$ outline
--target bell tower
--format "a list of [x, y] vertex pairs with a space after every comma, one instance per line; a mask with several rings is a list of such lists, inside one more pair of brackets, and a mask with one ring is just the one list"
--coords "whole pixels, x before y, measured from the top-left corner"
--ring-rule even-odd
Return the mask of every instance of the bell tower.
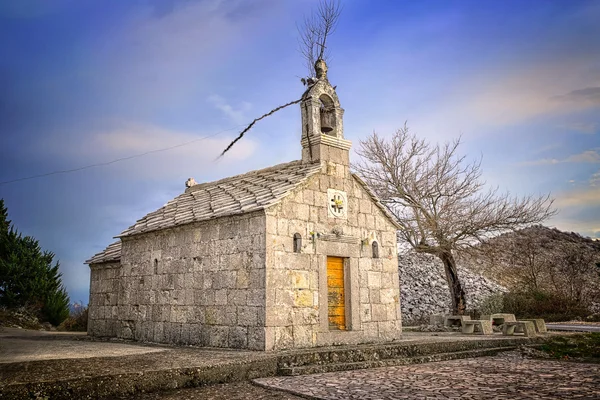
[[319, 162], [323, 164], [330, 162], [349, 166], [349, 150], [351, 146], [351, 142], [343, 138], [343, 116], [344, 110], [340, 107], [340, 103], [334, 87], [329, 83], [327, 76], [327, 66], [324, 60], [320, 59], [315, 64], [316, 78], [308, 79], [308, 88], [302, 97], [301, 105], [302, 123], [302, 161], [306, 163]]

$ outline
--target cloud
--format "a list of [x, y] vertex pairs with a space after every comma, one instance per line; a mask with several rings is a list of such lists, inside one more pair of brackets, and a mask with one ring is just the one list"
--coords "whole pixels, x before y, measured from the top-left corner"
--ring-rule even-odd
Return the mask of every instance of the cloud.
[[552, 218], [551, 222], [555, 223], [560, 229], [577, 232], [587, 236], [596, 237], [600, 237], [600, 222], [597, 217], [600, 213], [600, 188], [597, 184], [600, 180], [600, 170], [590, 176], [589, 186], [574, 186], [558, 193], [555, 199], [554, 205], [559, 209], [559, 214]]
[[590, 149], [592, 150], [587, 150], [580, 153], [571, 155], [563, 159], [549, 158], [531, 161], [522, 162], [518, 165], [525, 166], [548, 165], [567, 163], [600, 163], [600, 152], [596, 149]]
[[248, 138], [241, 141], [222, 159], [218, 158], [222, 151], [233, 140], [233, 136], [224, 134], [180, 131], [147, 124], [123, 123], [118, 126], [89, 134], [85, 137], [60, 136], [56, 135], [40, 141], [35, 153], [67, 160], [73, 168], [85, 165], [110, 162], [114, 160], [125, 159], [101, 168], [110, 168], [128, 179], [154, 179], [169, 178], [184, 173], [198, 173], [218, 164], [220, 168], [227, 168], [251, 157], [257, 147], [257, 143]]
[[591, 219], [585, 219], [574, 217], [564, 217], [559, 214], [559, 215], [553, 218], [547, 222], [547, 225], [556, 227], [561, 230], [569, 232], [577, 232], [584, 236], [595, 238], [600, 238], [600, 225], [597, 220]]
[[584, 188], [561, 192], [556, 197], [555, 203], [559, 208], [584, 207], [600, 207], [600, 187], [592, 186]]
[[235, 123], [240, 125], [248, 122], [249, 118], [246, 116], [246, 112], [250, 111], [252, 107], [251, 103], [246, 102], [242, 102], [242, 103], [239, 109], [236, 109], [226, 102], [224, 98], [218, 95], [214, 94], [208, 97], [208, 101], [212, 104]]
[[240, 11], [248, 9], [248, 5], [241, 1], [206, 0], [194, 2], [177, 2], [162, 11], [151, 5], [137, 7], [107, 34], [95, 38], [87, 47], [95, 49], [93, 53], [87, 55], [80, 72], [93, 82], [94, 87], [112, 101], [129, 108], [132, 103], [139, 109], [186, 106], [195, 100], [203, 88], [214, 84], [215, 76], [221, 72], [231, 55], [241, 47], [271, 28], [268, 24], [260, 23], [260, 13], [266, 18], [272, 18], [280, 9], [276, 1], [251, 2], [253, 7], [245, 13]]
[[575, 131], [580, 132], [586, 134], [593, 134], [597, 132], [599, 127], [598, 123], [590, 123], [577, 122], [573, 123], [562, 125], [562, 127], [567, 129], [571, 131]]
[[[517, 123], [537, 116], [551, 114], [567, 114], [580, 111], [599, 106], [600, 102], [600, 88], [592, 88], [581, 90], [574, 90], [565, 95], [555, 96], [554, 93], [566, 90], [567, 83], [556, 82], [556, 77], [565, 66], [557, 65], [550, 70], [537, 76], [531, 69], [525, 69], [508, 76], [501, 77], [499, 81], [484, 84], [470, 100], [460, 106], [478, 119], [490, 119], [505, 124]], [[537, 70], [537, 66], [532, 68]]]
[[574, 90], [564, 95], [555, 97], [560, 101], [571, 102], [585, 104], [592, 106], [596, 105], [600, 107], [600, 87], [589, 87], [582, 89]]
[[595, 187], [600, 185], [600, 170], [590, 176], [590, 178], [589, 183], [591, 187]]
[[562, 162], [579, 163], [600, 163], [600, 155], [598, 150], [588, 150], [581, 153], [569, 156]]

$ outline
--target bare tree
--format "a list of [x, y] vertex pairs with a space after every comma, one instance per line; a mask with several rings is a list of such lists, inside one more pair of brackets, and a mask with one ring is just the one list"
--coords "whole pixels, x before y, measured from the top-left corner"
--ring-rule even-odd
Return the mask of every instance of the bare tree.
[[564, 306], [563, 312], [575, 306], [579, 313], [583, 308], [592, 313], [600, 304], [600, 244], [573, 232], [569, 233], [539, 225], [535, 225], [527, 228], [497, 236], [468, 252], [484, 262], [486, 275], [500, 281], [514, 293], [525, 296], [532, 300], [543, 302], [553, 299], [561, 302]]
[[330, 54], [326, 46], [328, 37], [335, 31], [339, 17], [341, 13], [341, 6], [339, 0], [321, 0], [317, 8], [312, 12], [310, 16], [305, 16], [302, 25], [297, 27], [299, 34], [299, 49], [305, 60], [307, 68], [309, 73], [309, 77], [313, 77], [315, 72], [315, 64], [317, 60], [321, 59], [327, 62], [329, 61]]
[[470, 255], [483, 260], [485, 269], [495, 275], [499, 275], [504, 284], [513, 288], [530, 292], [536, 292], [542, 290], [547, 290], [550, 265], [553, 257], [553, 243], [549, 237], [543, 234], [548, 229], [538, 224], [528, 229], [524, 229], [498, 236], [469, 251]]
[[552, 206], [553, 201], [547, 196], [514, 198], [507, 194], [499, 194], [497, 189], [485, 190], [485, 183], [481, 179], [481, 160], [469, 163], [464, 156], [458, 155], [460, 140], [441, 145], [433, 145], [410, 134], [406, 125], [387, 140], [374, 133], [360, 144], [358, 153], [363, 159], [353, 167], [396, 216], [401, 226], [398, 235], [407, 242], [418, 252], [433, 254], [442, 260], [452, 299], [453, 313], [465, 313], [465, 294], [458, 275], [454, 253], [471, 246], [494, 234], [516, 229], [543, 221], [556, 213]]
[[554, 292], [559, 294], [563, 298], [588, 306], [592, 302], [596, 302], [600, 301], [600, 275], [597, 264], [600, 259], [598, 251], [583, 243], [574, 242], [563, 242], [558, 245], [558, 256], [552, 259], [550, 267], [548, 268]]

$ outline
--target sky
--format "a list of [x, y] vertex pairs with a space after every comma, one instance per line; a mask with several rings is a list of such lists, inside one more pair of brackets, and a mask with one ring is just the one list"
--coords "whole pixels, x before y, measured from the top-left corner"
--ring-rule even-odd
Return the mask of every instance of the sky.
[[[114, 236], [182, 192], [188, 177], [205, 182], [301, 158], [299, 106], [291, 106], [258, 123], [224, 158], [217, 156], [247, 123], [273, 108], [299, 98], [304, 90], [300, 79], [308, 74], [298, 47], [297, 25], [317, 0], [0, 0], [0, 195], [18, 232], [36, 237], [43, 248], [54, 252], [72, 301], [88, 302], [89, 268], [83, 262], [115, 240]], [[339, 25], [329, 42], [329, 79], [336, 87], [343, 109], [345, 135], [355, 146], [373, 132], [389, 137], [406, 122], [413, 133], [435, 144], [462, 138], [460, 152], [470, 160], [482, 159], [483, 177], [489, 186], [518, 196], [550, 193], [559, 212], [546, 225], [600, 239], [600, 1], [429, 0], [425, 1], [344, 0]], [[359, 157], [351, 150], [351, 161]]]

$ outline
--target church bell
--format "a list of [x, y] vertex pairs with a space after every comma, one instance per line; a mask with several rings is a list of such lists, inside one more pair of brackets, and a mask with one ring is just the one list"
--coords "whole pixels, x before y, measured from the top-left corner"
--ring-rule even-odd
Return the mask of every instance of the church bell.
[[333, 131], [334, 127], [333, 112], [333, 110], [328, 110], [324, 108], [320, 108], [320, 112], [321, 132], [326, 134]]

